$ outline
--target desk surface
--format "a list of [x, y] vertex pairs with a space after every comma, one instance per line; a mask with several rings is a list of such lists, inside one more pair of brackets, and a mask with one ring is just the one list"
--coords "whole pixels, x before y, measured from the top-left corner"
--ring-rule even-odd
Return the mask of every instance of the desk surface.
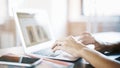
[[[85, 61], [86, 60], [81, 59], [75, 62], [67, 62], [55, 60], [49, 59], [44, 59], [41, 64], [38, 65], [34, 68], [93, 68], [90, 64]], [[0, 56], [7, 54], [13, 54], [19, 56], [25, 56], [23, 51], [22, 47], [11, 47], [13, 48], [0, 49]], [[0, 65], [0, 68], [17, 68], [15, 67], [11, 66], [13, 67], [9, 66], [9, 67], [6, 65]], [[111, 60], [112, 59], [116, 57], [119, 57], [117, 56], [110, 56]], [[23, 67], [16, 67], [19, 68], [25, 68]]]
[[[36, 66], [36, 68], [86, 68], [85, 64], [89, 64], [85, 62], [84, 60], [81, 59], [81, 60], [79, 60], [75, 62], [64, 62], [64, 61], [52, 60], [52, 59], [44, 59], [41, 64], [38, 65], [38, 66]], [[5, 54], [13, 54], [18, 56], [24, 56], [24, 53], [22, 47], [12, 47], [12, 48], [5, 48], [5, 49], [0, 49], [0, 56], [5, 55]], [[8, 66], [7, 65], [0, 65], [0, 68], [8, 68]], [[14, 67], [11, 67], [11, 68], [14, 68]], [[10, 68], [10, 66], [9, 67]]]

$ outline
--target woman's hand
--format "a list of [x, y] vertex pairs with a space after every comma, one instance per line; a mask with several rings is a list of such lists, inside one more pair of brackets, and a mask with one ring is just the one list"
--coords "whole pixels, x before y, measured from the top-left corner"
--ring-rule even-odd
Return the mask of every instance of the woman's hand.
[[87, 32], [85, 32], [80, 35], [80, 39], [82, 42], [82, 43], [86, 45], [91, 44], [95, 45], [95, 50], [102, 52], [104, 52], [106, 48], [107, 47], [103, 44], [95, 40], [96, 39], [92, 36], [93, 35]]
[[82, 43], [86, 45], [91, 44], [95, 44], [96, 40], [94, 38], [90, 33], [85, 32], [80, 35], [80, 39], [82, 42]]
[[52, 47], [53, 51], [60, 50], [66, 51], [68, 53], [77, 58], [81, 57], [80, 56], [80, 50], [85, 47], [84, 44], [83, 44], [79, 42], [79, 43], [75, 41], [73, 37], [71, 36], [69, 37], [67, 37], [67, 38], [63, 40], [59, 40], [55, 42], [54, 46]]

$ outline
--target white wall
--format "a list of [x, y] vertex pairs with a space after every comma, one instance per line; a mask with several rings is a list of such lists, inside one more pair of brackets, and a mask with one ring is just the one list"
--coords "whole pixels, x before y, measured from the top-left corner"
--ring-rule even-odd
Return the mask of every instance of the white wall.
[[56, 37], [56, 38], [60, 38], [64, 36], [66, 36], [66, 28], [67, 24], [66, 26], [67, 22], [67, 0], [52, 0], [51, 5], [51, 16], [50, 14], [51, 18], [51, 22], [53, 27], [54, 33]]
[[50, 7], [51, 1], [52, 0], [26, 0], [22, 3], [24, 4], [19, 8], [30, 8], [39, 9], [43, 9], [47, 11], [48, 13], [49, 14], [50, 14], [51, 6]]
[[68, 18], [70, 19], [68, 20], [72, 22], [73, 21], [78, 21], [81, 14], [81, 7], [80, 3], [81, 5], [81, 0], [70, 0], [68, 1], [69, 5], [68, 10], [69, 16]]

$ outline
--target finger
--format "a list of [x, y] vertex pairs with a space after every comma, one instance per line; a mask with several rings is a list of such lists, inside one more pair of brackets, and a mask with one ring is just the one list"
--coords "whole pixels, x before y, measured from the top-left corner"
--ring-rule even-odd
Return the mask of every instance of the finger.
[[61, 50], [61, 46], [56, 46], [54, 49], [52, 49], [54, 53], [56, 50]]
[[90, 33], [86, 31], [82, 33], [80, 34], [88, 34]]
[[54, 49], [57, 45], [57, 43], [54, 43], [51, 49]]
[[88, 46], [84, 44], [85, 43], [79, 42], [79, 44], [83, 46]]
[[72, 36], [68, 36], [66, 39], [67, 40], [69, 40], [72, 41], [76, 39]]
[[58, 40], [56, 40], [52, 47], [52, 49], [58, 45], [61, 45], [62, 41]]
[[53, 49], [58, 46], [62, 46], [63, 44], [63, 42], [58, 42], [54, 43], [54, 44], [51, 49]]
[[85, 32], [80, 35], [84, 36], [91, 36], [91, 33]]

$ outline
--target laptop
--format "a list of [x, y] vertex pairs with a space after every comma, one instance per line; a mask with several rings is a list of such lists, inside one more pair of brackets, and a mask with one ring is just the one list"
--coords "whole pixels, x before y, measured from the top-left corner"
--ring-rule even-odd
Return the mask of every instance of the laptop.
[[55, 41], [54, 35], [51, 28], [50, 23], [50, 22], [47, 12], [44, 10], [27, 9], [26, 9], [16, 9], [18, 10], [14, 10], [14, 16], [18, 32], [17, 33], [19, 34], [22, 44], [24, 51], [26, 55], [33, 56], [39, 58], [48, 58], [62, 60], [70, 61], [74, 61], [78, 58], [75, 58], [71, 55], [61, 50], [58, 50], [54, 53], [51, 48], [52, 48], [53, 45]]

